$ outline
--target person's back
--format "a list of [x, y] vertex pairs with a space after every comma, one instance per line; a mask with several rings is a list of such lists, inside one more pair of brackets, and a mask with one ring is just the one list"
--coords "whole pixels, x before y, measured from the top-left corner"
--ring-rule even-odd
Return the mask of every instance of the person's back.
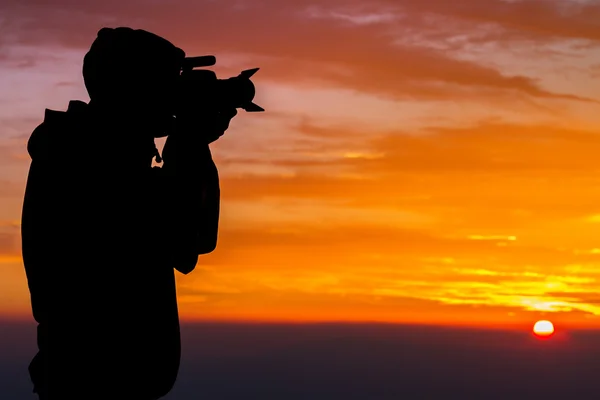
[[[170, 115], [163, 100], [169, 93], [158, 91], [159, 95], [141, 106], [128, 100], [111, 99], [117, 92], [111, 92], [104, 98], [94, 95], [103, 89], [91, 80], [86, 81], [92, 100], [89, 104], [72, 100], [66, 112], [47, 110], [44, 121], [31, 135], [27, 148], [32, 159], [24, 202], [22, 220], [22, 246], [34, 317], [38, 324], [38, 353], [30, 365], [30, 375], [40, 399], [155, 399], [165, 395], [173, 387], [179, 367], [180, 343], [174, 268], [188, 274], [194, 267], [199, 254], [212, 251], [216, 243], [209, 243], [204, 251], [196, 244], [203, 231], [208, 229], [209, 242], [215, 242], [218, 217], [218, 177], [206, 143], [180, 135], [166, 139], [173, 155], [165, 157], [164, 169], [150, 167], [156, 152], [153, 139], [168, 129]], [[175, 66], [184, 56], [183, 51], [142, 31], [142, 39], [157, 47], [157, 52]], [[119, 32], [134, 43], [141, 31], [123, 30]], [[113, 41], [121, 37], [108, 30], [102, 30]], [[141, 88], [134, 86], [130, 93]]]

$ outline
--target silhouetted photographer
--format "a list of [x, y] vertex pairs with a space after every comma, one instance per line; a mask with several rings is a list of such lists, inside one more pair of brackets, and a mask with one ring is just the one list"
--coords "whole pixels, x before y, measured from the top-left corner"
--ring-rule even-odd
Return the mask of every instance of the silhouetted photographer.
[[[264, 111], [253, 102], [254, 87], [250, 79], [257, 69], [244, 71], [237, 77], [219, 81], [213, 71], [193, 69], [214, 64], [213, 56], [186, 58], [184, 51], [162, 38], [146, 31], [127, 28], [103, 28], [83, 60], [83, 74], [90, 102], [71, 101], [66, 112], [46, 109], [44, 120], [33, 132], [27, 145], [31, 160], [22, 215], [22, 251], [31, 297], [33, 315], [38, 324], [38, 352], [28, 367], [35, 391], [41, 400], [100, 399], [147, 400], [160, 398], [171, 390], [178, 374], [180, 355], [180, 336], [174, 269], [187, 275], [195, 268], [199, 255], [212, 252], [217, 244], [220, 199], [219, 176], [208, 145], [223, 135], [239, 107], [248, 111]], [[166, 136], [162, 159], [153, 140]], [[153, 159], [163, 163], [161, 167], [152, 167]]]

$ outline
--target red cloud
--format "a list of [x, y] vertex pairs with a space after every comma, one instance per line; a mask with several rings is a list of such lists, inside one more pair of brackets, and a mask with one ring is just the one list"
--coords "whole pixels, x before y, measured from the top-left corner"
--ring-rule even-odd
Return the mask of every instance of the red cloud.
[[[359, 9], [360, 13], [393, 10], [404, 18], [393, 23], [356, 24], [333, 18], [316, 18], [307, 11], [312, 4], [304, 1], [284, 2], [273, 0], [241, 6], [233, 2], [196, 2], [179, 0], [175, 2], [155, 2], [151, 7], [133, 2], [86, 2], [64, 1], [51, 7], [42, 2], [29, 2], [25, 6], [10, 0], [2, 6], [11, 21], [6, 29], [19, 42], [42, 45], [54, 42], [86, 51], [100, 26], [127, 25], [151, 30], [168, 38], [192, 54], [246, 54], [260, 62], [265, 73], [260, 78], [289, 82], [312, 81], [397, 98], [453, 99], [521, 94], [541, 98], [582, 99], [576, 96], [551, 92], [539, 86], [535, 80], [524, 76], [506, 76], [500, 71], [473, 62], [456, 59], [446, 53], [421, 46], [393, 44], [395, 40], [418, 33], [443, 42], [457, 34], [469, 35], [480, 30], [480, 24], [496, 24], [504, 30], [487, 39], [495, 41], [523, 37], [553, 40], [557, 37], [597, 39], [588, 28], [598, 13], [598, 6], [585, 6], [570, 14], [564, 12], [557, 2], [516, 2], [468, 0], [463, 2], [377, 0]], [[359, 1], [321, 1], [321, 9], [357, 12]], [[425, 18], [432, 15], [445, 17], [434, 26]]]

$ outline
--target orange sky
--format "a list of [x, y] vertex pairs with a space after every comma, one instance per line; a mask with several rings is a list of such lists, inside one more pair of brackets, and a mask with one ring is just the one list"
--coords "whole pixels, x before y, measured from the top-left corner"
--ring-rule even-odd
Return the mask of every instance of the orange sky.
[[80, 73], [82, 57], [101, 26], [125, 25], [160, 33], [192, 55], [215, 54], [218, 74], [225, 79], [253, 66], [262, 68], [253, 78], [259, 90], [255, 101], [268, 111], [262, 115], [239, 113], [227, 134], [212, 147], [222, 178], [222, 215], [219, 247], [213, 254], [202, 257], [194, 274], [177, 276], [182, 319], [387, 321], [462, 324], [528, 324], [542, 316], [563, 325], [600, 326], [600, 135], [600, 5], [586, 5], [583, 1], [554, 0], [466, 0], [458, 2], [391, 0], [251, 1], [57, 1], [53, 7], [45, 1], [4, 0], [0, 6], [0, 224], [0, 315], [30, 318], [29, 300], [19, 247], [20, 207], [29, 160], [25, 151], [26, 138], [43, 117], [44, 108], [65, 109], [70, 99], [88, 100]]

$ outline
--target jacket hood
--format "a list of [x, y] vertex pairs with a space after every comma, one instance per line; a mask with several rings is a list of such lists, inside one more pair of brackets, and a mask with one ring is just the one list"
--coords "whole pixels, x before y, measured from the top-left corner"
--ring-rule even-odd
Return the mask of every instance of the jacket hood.
[[136, 140], [124, 132], [117, 132], [114, 126], [110, 127], [110, 119], [94, 116], [89, 104], [78, 100], [71, 100], [66, 111], [59, 111], [46, 109], [43, 122], [34, 130], [29, 139], [27, 149], [31, 159], [44, 159], [48, 161], [67, 160], [86, 162], [95, 161], [102, 163], [115, 161], [117, 165], [122, 165], [130, 160], [136, 160], [151, 163], [153, 157], [159, 154], [152, 138]]
[[35, 129], [28, 140], [27, 149], [29, 154], [32, 159], [40, 159], [38, 158], [50, 159], [56, 156], [64, 157], [77, 148], [86, 147], [90, 145], [83, 142], [89, 141], [89, 136], [85, 135], [77, 134], [84, 123], [87, 112], [87, 103], [76, 100], [70, 102], [67, 111], [59, 111], [46, 109], [43, 122]]

